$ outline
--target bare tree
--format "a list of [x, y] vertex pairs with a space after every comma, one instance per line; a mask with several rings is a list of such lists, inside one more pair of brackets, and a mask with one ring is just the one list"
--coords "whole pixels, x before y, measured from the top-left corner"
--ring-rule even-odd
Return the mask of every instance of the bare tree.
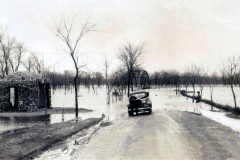
[[96, 83], [98, 86], [98, 87], [103, 83], [101, 82], [105, 79], [104, 78], [101, 72], [95, 72], [95, 75]]
[[213, 92], [217, 77], [216, 73], [215, 72], [210, 75], [206, 73], [205, 76], [206, 74], [206, 81], [209, 87], [210, 91], [211, 106], [211, 110], [213, 110], [213, 104], [212, 106], [213, 102]]
[[22, 58], [26, 51], [26, 48], [24, 47], [24, 43], [20, 42], [21, 43], [16, 43], [13, 54], [11, 56], [10, 54], [9, 62], [13, 73], [18, 71], [19, 67], [22, 62]]
[[[199, 66], [195, 65], [191, 65], [190, 67], [187, 67], [186, 71], [189, 75], [189, 79], [191, 84], [193, 88], [193, 96], [195, 96], [195, 86], [197, 82], [197, 80], [200, 70]], [[194, 102], [194, 97], [192, 100], [193, 104]]]
[[28, 71], [32, 71], [39, 74], [43, 73], [45, 68], [44, 63], [44, 59], [42, 55], [42, 54], [35, 52], [31, 52], [30, 56], [28, 60], [28, 64], [24, 66], [30, 70]]
[[[2, 46], [1, 44], [0, 53], [0, 66], [2, 78], [6, 77], [5, 76], [5, 66], [4, 68], [5, 63], [5, 59], [2, 47]], [[3, 31], [1, 29], [0, 38], [1, 43], [3, 43], [5, 36], [6, 29], [5, 31]]]
[[60, 22], [59, 23], [55, 22], [55, 24], [54, 35], [58, 37], [65, 44], [67, 48], [67, 52], [71, 57], [73, 61], [75, 67], [75, 71], [76, 71], [74, 79], [75, 95], [75, 102], [76, 116], [77, 119], [78, 115], [78, 98], [77, 100], [78, 94], [77, 85], [77, 81], [79, 74], [79, 69], [86, 65], [80, 65], [79, 62], [80, 55], [79, 48], [80, 40], [87, 34], [91, 32], [96, 31], [96, 26], [97, 26], [99, 22], [95, 23], [91, 23], [89, 18], [86, 19], [81, 21], [80, 29], [74, 27], [79, 27], [76, 23], [76, 16], [71, 17], [71, 18], [63, 16]]
[[[186, 94], [188, 91], [188, 87], [190, 84], [190, 80], [189, 76], [190, 76], [188, 71], [185, 71], [182, 75], [183, 85], [185, 85], [186, 90]], [[187, 101], [188, 99], [188, 97], [186, 96]]]
[[56, 76], [56, 72], [53, 72], [47, 71], [48, 77], [50, 78], [51, 82], [52, 89], [53, 93], [54, 94], [56, 87], [55, 81], [56, 77], [55, 74]]
[[164, 79], [165, 81], [164, 73], [165, 72], [161, 71], [159, 73], [159, 91], [160, 89], [160, 85], [164, 86], [165, 84]]
[[127, 72], [125, 68], [121, 67], [120, 67], [112, 74], [112, 78], [115, 79], [115, 83], [117, 86], [121, 86], [122, 88], [122, 90], [126, 88], [125, 85], [127, 82]]
[[235, 109], [235, 113], [237, 117], [237, 107], [236, 96], [234, 90], [234, 86], [235, 80], [238, 75], [237, 71], [238, 71], [239, 68], [238, 68], [240, 64], [240, 56], [230, 56], [226, 57], [226, 59], [222, 59], [222, 64], [224, 73], [226, 74], [229, 81], [230, 87], [231, 85], [231, 89], [233, 96]]
[[1, 74], [1, 78], [4, 78], [5, 73], [4, 70], [4, 56], [2, 55], [0, 55], [0, 68]]
[[31, 70], [32, 65], [32, 61], [30, 56], [26, 56], [28, 57], [21, 62], [23, 66], [28, 70], [26, 71], [31, 71], [32, 69]]
[[[162, 69], [161, 74], [163, 78], [163, 83], [167, 91], [167, 87], [171, 85], [170, 80], [170, 75], [167, 71], [163, 70]], [[171, 91], [171, 86], [170, 89]]]
[[176, 89], [176, 96], [179, 90], [180, 76], [179, 72], [175, 70], [171, 70], [170, 72], [172, 81]]
[[94, 93], [97, 93], [97, 88], [95, 88], [95, 85], [93, 84], [95, 84], [97, 79], [96, 78], [96, 73], [92, 72], [89, 74], [89, 76], [92, 88]]
[[104, 54], [103, 59], [103, 63], [104, 67], [103, 71], [105, 72], [105, 79], [106, 91], [108, 87], [108, 70], [112, 61], [113, 60], [106, 55], [108, 54]]
[[128, 74], [128, 96], [129, 98], [130, 91], [130, 87], [132, 79], [132, 76], [134, 69], [139, 67], [140, 65], [139, 60], [144, 52], [144, 44], [141, 45], [136, 47], [132, 46], [133, 45], [129, 43], [128, 45], [124, 46], [124, 47], [119, 49], [119, 51], [117, 55], [120, 60], [123, 63], [127, 70]]
[[208, 77], [206, 72], [205, 71], [203, 67], [198, 67], [197, 71], [197, 75], [198, 77], [197, 78], [198, 84], [200, 88], [200, 93], [202, 98], [203, 93], [203, 89], [207, 82], [207, 79], [206, 78]]
[[70, 79], [67, 78], [70, 77], [70, 72], [68, 70], [64, 70], [64, 81], [65, 95], [66, 95], [67, 86], [69, 89], [70, 85]]
[[4, 31], [4, 32], [0, 34], [0, 48], [2, 56], [2, 63], [1, 61], [2, 68], [1, 66], [2, 70], [3, 74], [2, 72], [3, 77], [7, 76], [9, 73], [9, 68], [10, 68], [9, 64], [9, 60], [12, 53], [14, 49], [15, 45], [15, 38], [11, 38], [8, 36], [6, 36], [6, 31]]
[[159, 77], [159, 72], [154, 72], [153, 75], [153, 82], [154, 80], [153, 84], [156, 86], [159, 85], [158, 82], [160, 75]]

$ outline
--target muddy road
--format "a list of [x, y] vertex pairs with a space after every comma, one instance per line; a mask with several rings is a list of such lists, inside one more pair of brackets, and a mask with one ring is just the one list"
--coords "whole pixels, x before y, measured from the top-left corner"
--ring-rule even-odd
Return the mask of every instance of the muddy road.
[[93, 136], [88, 144], [83, 148], [78, 149], [71, 157], [70, 159], [177, 159], [181, 160], [185, 159], [196, 160], [218, 160], [227, 159], [231, 160], [236, 159], [240, 159], [240, 134], [235, 132], [228, 128], [205, 117], [194, 113], [174, 110], [155, 110], [152, 115], [141, 115], [113, 121], [113, 124], [102, 128]]
[[[196, 105], [191, 103], [191, 100], [187, 101], [185, 97], [177, 96], [173, 92], [165, 91], [151, 90], [150, 97], [153, 103], [153, 113], [150, 115], [141, 115], [128, 117], [126, 105], [122, 104], [114, 108], [109, 107], [109, 112], [106, 112], [106, 119], [110, 121], [108, 125], [104, 126], [94, 126], [90, 131], [86, 130], [86, 134], [81, 132], [73, 137], [69, 138], [66, 142], [62, 142], [38, 157], [36, 157], [37, 160], [58, 159], [56, 160], [75, 159], [147, 159], [180, 160], [231, 160], [240, 159], [240, 134], [227, 127], [224, 126], [201, 115], [193, 113], [193, 106]], [[202, 104], [202, 108], [205, 112], [209, 112], [210, 106]], [[74, 144], [77, 139], [78, 145]], [[111, 116], [116, 118], [112, 119]]]

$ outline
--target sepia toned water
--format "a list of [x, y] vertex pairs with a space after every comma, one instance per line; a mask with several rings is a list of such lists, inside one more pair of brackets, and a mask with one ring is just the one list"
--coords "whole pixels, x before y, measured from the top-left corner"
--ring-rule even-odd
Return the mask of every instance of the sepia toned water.
[[[234, 106], [234, 102], [232, 92], [230, 86], [221, 87], [216, 86], [213, 90], [213, 101], [217, 103]], [[203, 93], [202, 98], [210, 100], [210, 88], [207, 86], [206, 85], [203, 89]], [[237, 104], [239, 107], [240, 105], [240, 87], [234, 87], [234, 91], [236, 96]], [[191, 86], [189, 86], [188, 89], [188, 91], [192, 91], [193, 90]], [[196, 92], [201, 90], [200, 89], [199, 87], [196, 87]], [[184, 88], [181, 89], [185, 89], [185, 86]]]
[[[96, 87], [95, 94], [92, 88], [81, 87], [79, 91], [78, 102], [79, 100], [79, 108], [91, 109], [94, 112], [79, 113], [79, 117], [82, 119], [86, 119], [92, 117], [100, 117], [105, 113], [106, 119], [111, 120], [123, 118], [128, 116], [127, 111], [128, 98], [125, 93], [122, 100], [116, 99], [115, 97], [111, 98], [110, 103], [111, 104], [107, 105], [106, 100], [106, 88], [103, 86], [99, 87]], [[186, 97], [176, 96], [173, 88], [171, 89], [159, 88], [161, 89], [150, 89], [150, 98], [153, 104], [153, 110], [162, 109], [174, 109], [185, 110], [192, 107], [192, 104], [187, 102], [192, 100], [186, 101]], [[44, 125], [46, 121], [46, 117], [41, 115], [42, 116], [30, 116], [26, 117], [12, 116], [8, 117], [0, 116], [0, 124], [1, 128], [0, 133], [8, 130], [27, 127], [30, 127], [36, 124], [42, 124]], [[65, 93], [65, 89], [56, 89], [52, 95], [52, 108], [57, 107], [74, 108], [74, 92], [70, 90]], [[234, 102], [233, 101], [231, 89], [228, 87], [215, 87], [213, 95], [213, 101], [219, 103], [224, 104], [228, 104], [233, 106]], [[62, 114], [53, 114], [47, 116], [48, 124], [50, 124], [62, 122], [63, 116]], [[210, 99], [210, 92], [209, 87], [204, 87], [203, 94], [203, 99]], [[235, 92], [237, 99], [237, 104], [240, 104], [240, 88], [236, 86]], [[75, 118], [75, 114], [64, 114], [64, 122]], [[196, 87], [196, 91], [200, 90], [200, 88]], [[188, 89], [189, 91], [193, 88], [189, 87]], [[169, 105], [169, 101], [171, 101], [171, 105]]]
[[[106, 118], [110, 120], [120, 118], [125, 115], [121, 114], [127, 111], [127, 100], [126, 96], [121, 100], [111, 97], [110, 103], [111, 104], [107, 105], [106, 100], [106, 90], [104, 86], [95, 88], [95, 94], [92, 88], [90, 89], [83, 87], [80, 88], [78, 98], [79, 108], [83, 108], [93, 110], [93, 112], [79, 113], [79, 117], [83, 120], [92, 117], [101, 117], [105, 113]], [[9, 130], [21, 128], [30, 127], [36, 124], [41, 124], [45, 125], [47, 118], [47, 123], [50, 124], [62, 122], [62, 118], [65, 121], [75, 119], [75, 114], [52, 114], [45, 116], [46, 115], [30, 116], [16, 116], [13, 114], [10, 116], [4, 116], [4, 112], [0, 118], [0, 124], [1, 128], [0, 133]], [[53, 92], [52, 90], [52, 108], [56, 107], [75, 108], [74, 92], [71, 92], [71, 90], [67, 91], [65, 95], [65, 89], [58, 89]]]

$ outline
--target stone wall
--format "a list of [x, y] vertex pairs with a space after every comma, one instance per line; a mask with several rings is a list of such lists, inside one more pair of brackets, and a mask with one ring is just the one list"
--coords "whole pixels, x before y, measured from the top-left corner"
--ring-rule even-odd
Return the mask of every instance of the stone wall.
[[21, 84], [19, 84], [18, 95], [19, 99], [18, 100], [19, 107], [19, 111], [26, 111], [30, 112], [35, 111], [38, 109], [38, 84], [36, 81], [35, 83]]
[[0, 111], [9, 110], [9, 100], [10, 94], [9, 89], [1, 85], [0, 86]]
[[45, 83], [49, 84], [48, 91], [47, 90], [49, 97], [49, 109], [51, 106], [51, 93], [50, 80], [45, 78], [41, 78], [41, 76], [33, 74], [34, 73], [23, 73], [22, 72], [12, 75], [5, 79], [1, 80], [0, 81], [0, 111], [7, 111], [12, 108], [11, 107], [9, 101], [10, 103], [10, 88], [13, 88], [17, 87], [18, 89], [18, 111], [31, 112], [35, 111], [40, 108], [39, 107], [39, 95], [38, 97], [39, 89], [39, 84], [42, 84], [44, 80], [46, 82]]

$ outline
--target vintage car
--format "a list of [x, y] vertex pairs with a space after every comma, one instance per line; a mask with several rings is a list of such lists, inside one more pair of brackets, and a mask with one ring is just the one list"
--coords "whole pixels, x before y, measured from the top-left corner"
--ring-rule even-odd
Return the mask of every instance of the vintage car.
[[152, 112], [152, 103], [149, 97], [149, 92], [145, 91], [140, 91], [142, 92], [135, 92], [131, 93], [129, 99], [128, 112], [129, 116], [133, 116], [134, 115], [134, 111], [135, 112], [137, 116], [139, 113], [145, 113], [147, 111], [150, 115]]

